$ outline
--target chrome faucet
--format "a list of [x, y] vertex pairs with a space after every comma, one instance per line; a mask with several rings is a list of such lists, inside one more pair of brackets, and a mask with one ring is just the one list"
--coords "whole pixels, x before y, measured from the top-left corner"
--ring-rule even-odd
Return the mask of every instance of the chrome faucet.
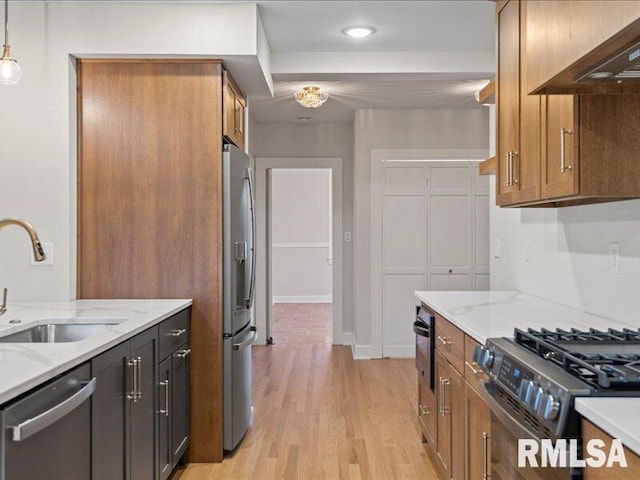
[[16, 225], [20, 226], [26, 230], [30, 237], [32, 245], [34, 258], [36, 262], [40, 262], [45, 260], [46, 256], [41, 243], [35, 230], [31, 224], [21, 219], [17, 218], [7, 218], [0, 220], [0, 230], [5, 227], [9, 225]]

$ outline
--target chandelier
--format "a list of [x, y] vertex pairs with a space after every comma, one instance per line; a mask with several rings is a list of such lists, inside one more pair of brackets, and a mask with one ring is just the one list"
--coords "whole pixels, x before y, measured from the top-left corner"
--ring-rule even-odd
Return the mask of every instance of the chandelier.
[[315, 108], [319, 107], [324, 104], [327, 100], [329, 96], [327, 92], [321, 91], [319, 87], [313, 86], [306, 86], [302, 90], [295, 93], [295, 98], [297, 102], [301, 105], [306, 108]]

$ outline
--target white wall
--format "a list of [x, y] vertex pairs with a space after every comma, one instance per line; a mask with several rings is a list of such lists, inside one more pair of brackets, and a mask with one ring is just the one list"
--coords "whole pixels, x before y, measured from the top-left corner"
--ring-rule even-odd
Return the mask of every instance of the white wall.
[[[342, 219], [344, 232], [353, 232], [353, 123], [325, 123], [301, 125], [286, 123], [258, 123], [252, 122], [252, 136], [250, 148], [251, 153], [257, 157], [339, 157], [343, 159], [343, 215]], [[343, 243], [343, 305], [342, 312], [343, 332], [353, 332], [353, 272], [354, 258], [353, 243]]]
[[[491, 253], [491, 290], [519, 290], [593, 313], [623, 321], [640, 323], [638, 311], [638, 295], [640, 283], [640, 200], [628, 201], [553, 209], [502, 209], [495, 206], [495, 176], [492, 182], [490, 233], [492, 247], [496, 239], [501, 239], [501, 257], [496, 259]], [[618, 242], [620, 246], [620, 274], [610, 274], [609, 242]], [[525, 259], [528, 243], [530, 247], [529, 260]]]
[[489, 149], [489, 114], [486, 108], [472, 110], [362, 110], [356, 112], [354, 127], [354, 182], [355, 254], [355, 324], [354, 328], [356, 349], [360, 349], [359, 355], [366, 356], [366, 351], [371, 351], [372, 337], [372, 309], [371, 297], [372, 293], [371, 268], [371, 173], [372, 149]]
[[87, 56], [96, 55], [132, 56], [153, 55], [199, 55], [207, 57], [229, 55], [256, 55], [259, 41], [256, 6], [251, 4], [221, 5], [183, 3], [175, 4], [114, 3], [93, 1], [89, 2], [11, 2], [11, 34], [12, 52], [22, 65], [23, 77], [18, 85], [0, 87], [2, 147], [0, 151], [0, 217], [21, 216], [34, 224], [43, 242], [53, 242], [55, 247], [55, 266], [29, 266], [27, 235], [13, 226], [0, 233], [0, 286], [10, 287], [10, 300], [66, 300], [75, 297], [75, 184], [76, 180], [75, 127], [75, 75], [69, 55]]
[[274, 169], [271, 174], [272, 264], [272, 291], [274, 303], [317, 302], [330, 302], [332, 293], [331, 238], [331, 170], [301, 169]]

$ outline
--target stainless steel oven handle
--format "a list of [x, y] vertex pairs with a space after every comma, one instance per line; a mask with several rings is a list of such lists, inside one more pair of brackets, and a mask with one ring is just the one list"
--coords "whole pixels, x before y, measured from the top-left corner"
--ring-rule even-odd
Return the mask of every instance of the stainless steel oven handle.
[[496, 387], [490, 382], [481, 382], [481, 395], [494, 414], [507, 428], [516, 438], [530, 438], [540, 442], [540, 438], [534, 434], [512, 417], [510, 413], [499, 404], [495, 399], [492, 394]]
[[37, 433], [73, 411], [78, 407], [93, 394], [96, 388], [97, 382], [96, 378], [92, 378], [83, 388], [62, 402], [50, 409], [40, 414], [17, 425], [9, 427], [12, 432], [12, 440], [18, 442], [26, 439]]

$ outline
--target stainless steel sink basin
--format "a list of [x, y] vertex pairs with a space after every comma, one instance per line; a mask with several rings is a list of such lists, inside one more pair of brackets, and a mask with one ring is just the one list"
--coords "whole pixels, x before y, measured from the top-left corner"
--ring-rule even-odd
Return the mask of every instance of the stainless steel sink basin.
[[75, 342], [106, 331], [112, 326], [119, 323], [76, 324], [47, 324], [35, 326], [25, 330], [1, 337], [0, 338], [0, 343], [52, 343]]

